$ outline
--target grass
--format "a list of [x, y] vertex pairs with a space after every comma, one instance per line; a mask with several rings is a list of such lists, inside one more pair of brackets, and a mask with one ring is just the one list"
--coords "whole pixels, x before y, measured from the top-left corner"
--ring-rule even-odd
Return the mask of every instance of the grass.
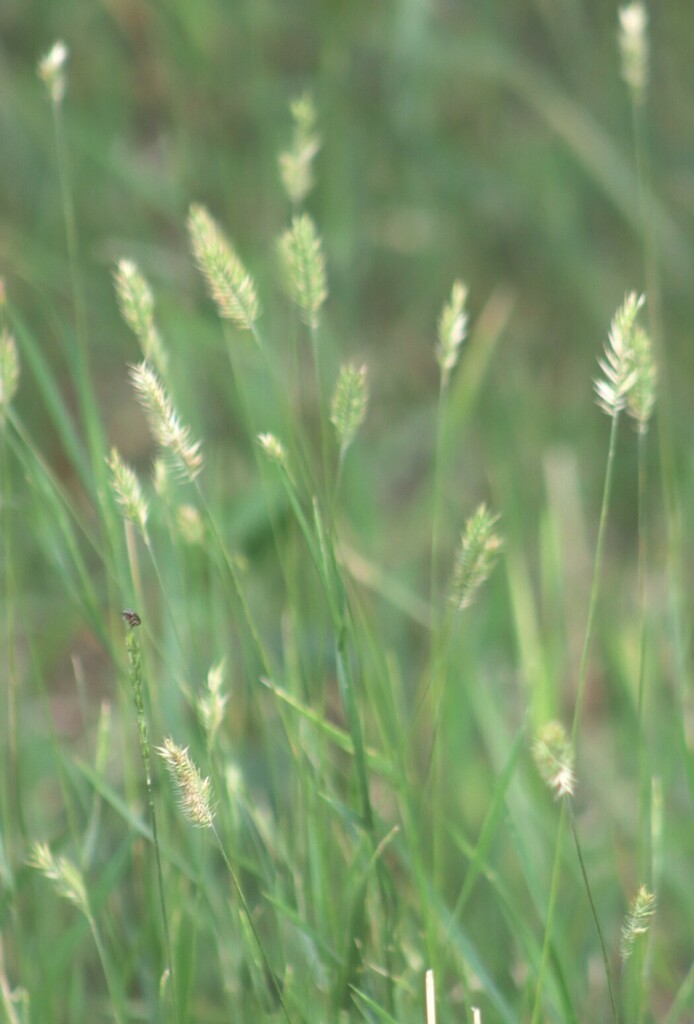
[[[2, 294], [0, 356], [3, 727], [0, 781], [0, 1010], [6, 1021], [330, 1021], [621, 1022], [685, 1021], [692, 1016], [690, 837], [692, 786], [686, 512], [693, 482], [677, 426], [688, 357], [668, 338], [686, 318], [676, 288], [692, 257], [666, 200], [654, 194], [658, 153], [649, 143], [638, 19], [621, 23], [628, 82], [620, 86], [616, 23], [595, 25], [596, 66], [630, 115], [621, 147], [594, 109], [591, 77], [550, 9], [536, 15], [548, 52], [567, 61], [562, 81], [522, 50], [523, 18], [473, 26], [405, 4], [360, 28], [347, 10], [319, 16], [305, 39], [314, 97], [298, 88], [292, 104], [280, 76], [251, 74], [285, 17], [260, 4], [244, 12], [247, 49], [235, 53], [250, 85], [235, 105], [220, 89], [223, 116], [250, 135], [250, 152], [225, 156], [209, 98], [227, 24], [211, 1], [192, 19], [187, 5], [172, 3], [169, 21], [148, 10], [141, 25], [163, 61], [156, 90], [152, 55], [133, 58], [144, 92], [132, 109], [112, 25], [130, 40], [127, 12], [94, 15], [94, 53], [54, 51], [39, 80], [18, 78], [25, 120], [46, 133], [41, 222], [18, 249]], [[145, 117], [145, 96], [171, 133], [161, 182], [146, 164], [146, 145], [102, 156], [101, 134], [130, 108]], [[490, 114], [490, 90], [505, 88], [515, 108], [492, 138], [481, 137], [474, 101], [463, 110], [469, 160], [452, 152], [457, 116], [431, 69], [450, 83], [463, 56], [469, 86]], [[372, 84], [392, 120], [383, 137], [373, 110], [329, 74], [345, 42], [390, 53], [389, 71]], [[512, 124], [522, 106], [565, 153], [545, 152], [546, 206], [528, 228], [540, 135], [514, 146]], [[72, 104], [74, 59], [86, 78], [73, 84], [82, 97], [97, 53], [113, 74], [111, 100]], [[484, 227], [511, 217], [525, 253], [537, 252], [543, 286]], [[593, 272], [585, 226], [572, 215], [561, 188], [601, 223], [602, 278]], [[462, 243], [446, 221], [458, 195], [470, 194]], [[88, 186], [98, 162], [108, 201], [95, 210]], [[52, 239], [65, 261], [42, 254], [41, 239]], [[588, 42], [590, 30], [576, 9], [573, 27]], [[560, 360], [552, 355], [558, 323], [564, 344]], [[378, 206], [384, 181], [396, 197]]]

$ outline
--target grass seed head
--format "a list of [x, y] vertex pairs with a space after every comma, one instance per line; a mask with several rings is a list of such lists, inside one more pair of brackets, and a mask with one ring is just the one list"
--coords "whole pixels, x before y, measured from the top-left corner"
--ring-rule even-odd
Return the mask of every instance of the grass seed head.
[[66, 89], [65, 67], [69, 53], [68, 49], [63, 42], [57, 41], [48, 53], [41, 58], [38, 64], [38, 75], [45, 83], [52, 103], [58, 105], [62, 102]]
[[481, 504], [473, 515], [468, 520], [461, 536], [455, 559], [452, 586], [451, 584], [450, 601], [460, 610], [471, 606], [480, 587], [490, 575], [496, 563], [503, 539], [493, 530], [500, 517], [490, 513], [485, 504]]
[[642, 885], [633, 899], [627, 916], [622, 928], [620, 947], [620, 954], [623, 961], [627, 960], [631, 955], [638, 937], [647, 933], [649, 929], [651, 921], [656, 909], [656, 902], [655, 895], [648, 890], [646, 886]]
[[299, 309], [303, 320], [313, 330], [318, 326], [320, 310], [328, 295], [325, 265], [320, 239], [313, 221], [306, 213], [293, 218], [291, 226], [278, 240], [278, 249], [288, 294]]
[[352, 442], [366, 415], [369, 395], [366, 366], [357, 367], [352, 364], [347, 364], [341, 367], [336, 387], [331, 403], [330, 418], [336, 430], [340, 450], [344, 452]]
[[162, 375], [166, 373], [168, 358], [154, 320], [154, 298], [149, 284], [133, 261], [124, 259], [118, 261], [114, 277], [119, 306], [122, 316], [139, 341], [144, 358], [153, 364]]
[[179, 805], [184, 815], [191, 824], [201, 828], [211, 828], [214, 821], [214, 813], [211, 801], [211, 784], [209, 778], [203, 778], [188, 754], [188, 749], [179, 747], [168, 737], [157, 751], [164, 761], [178, 795]]
[[457, 280], [453, 285], [450, 299], [444, 306], [438, 321], [438, 343], [436, 351], [437, 360], [441, 369], [442, 379], [446, 383], [459, 358], [459, 349], [466, 336], [468, 318], [465, 308], [468, 292], [468, 288]]
[[632, 93], [636, 102], [642, 102], [648, 85], [649, 58], [648, 17], [645, 5], [641, 2], [633, 2], [619, 9], [619, 32], [618, 36], [622, 67], [622, 76]]
[[634, 332], [637, 316], [646, 299], [643, 295], [638, 296], [633, 291], [626, 298], [612, 320], [604, 357], [598, 361], [605, 377], [595, 382], [598, 404], [609, 415], [614, 417], [625, 407], [629, 393], [636, 383], [637, 377], [634, 354]]
[[148, 505], [144, 498], [139, 481], [134, 471], [122, 459], [115, 446], [106, 461], [111, 473], [111, 484], [113, 491], [126, 519], [132, 522], [138, 529], [143, 538], [147, 537], [146, 528], [148, 513]]
[[209, 213], [202, 205], [192, 204], [189, 211], [188, 226], [194, 258], [206, 282], [210, 295], [217, 306], [219, 316], [232, 321], [241, 329], [252, 330], [260, 312], [260, 308], [253, 279], [246, 270], [230, 242]]
[[153, 437], [160, 446], [166, 450], [181, 475], [193, 481], [202, 469], [203, 461], [200, 443], [192, 440], [189, 428], [182, 424], [165, 389], [148, 363], [144, 362], [130, 367], [130, 377], [137, 397], [145, 412]]
[[320, 140], [315, 131], [316, 121], [316, 112], [311, 96], [307, 92], [291, 102], [290, 108], [294, 124], [294, 129], [290, 148], [279, 155], [280, 178], [290, 200], [295, 207], [299, 207], [313, 187], [314, 183], [313, 168], [313, 161], [320, 148]]
[[542, 779], [558, 798], [565, 796], [573, 796], [575, 789], [574, 756], [573, 748], [561, 723], [552, 720], [539, 730], [533, 746], [533, 756], [539, 773]]

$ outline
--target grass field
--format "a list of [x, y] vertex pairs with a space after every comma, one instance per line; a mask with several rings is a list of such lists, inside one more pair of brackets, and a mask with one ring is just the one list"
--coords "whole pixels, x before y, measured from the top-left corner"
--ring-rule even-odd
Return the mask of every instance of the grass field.
[[651, 10], [594, 3], [296, 2], [9, 0], [0, 10], [0, 669], [0, 1021], [18, 1022], [399, 1022], [685, 1024], [694, 1020], [693, 723], [689, 522], [694, 486], [691, 435], [694, 191], [690, 5], [681, 0]]

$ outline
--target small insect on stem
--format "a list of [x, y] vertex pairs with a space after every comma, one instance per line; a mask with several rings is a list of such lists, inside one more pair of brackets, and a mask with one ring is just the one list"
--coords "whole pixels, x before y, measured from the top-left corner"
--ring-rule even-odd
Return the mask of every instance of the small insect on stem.
[[141, 618], [133, 609], [125, 609], [121, 612], [121, 616], [131, 629], [141, 625]]

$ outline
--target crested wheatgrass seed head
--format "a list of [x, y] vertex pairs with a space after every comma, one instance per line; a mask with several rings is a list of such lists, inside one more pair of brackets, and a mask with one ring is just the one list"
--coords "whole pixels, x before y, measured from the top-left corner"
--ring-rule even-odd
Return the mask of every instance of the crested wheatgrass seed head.
[[15, 340], [7, 328], [3, 326], [0, 332], [0, 428], [4, 425], [8, 411], [18, 389], [19, 375], [19, 360]]
[[494, 532], [494, 528], [499, 519], [498, 515], [491, 514], [483, 502], [468, 520], [463, 531], [455, 557], [453, 577], [450, 594], [450, 601], [461, 611], [472, 604], [479, 588], [490, 575], [496, 563], [502, 544], [502, 538]]
[[647, 933], [649, 929], [651, 921], [656, 909], [656, 897], [643, 884], [639, 889], [630, 906], [629, 912], [622, 927], [620, 950], [622, 961], [626, 961], [631, 955], [638, 937]]
[[438, 340], [436, 355], [441, 370], [444, 387], [447, 383], [451, 372], [456, 365], [459, 357], [459, 349], [466, 336], [468, 318], [465, 308], [468, 292], [468, 288], [457, 280], [453, 286], [449, 302], [445, 304], [438, 321]]
[[51, 101], [56, 105], [60, 104], [65, 95], [66, 83], [64, 70], [68, 57], [68, 50], [64, 42], [58, 41], [45, 56], [41, 58], [38, 64], [38, 74], [46, 85]]
[[243, 265], [232, 245], [209, 213], [202, 205], [193, 204], [190, 208], [187, 222], [194, 258], [206, 282], [210, 296], [216, 304], [220, 317], [231, 320], [241, 329], [252, 330], [260, 312], [254, 281]]
[[634, 354], [634, 331], [637, 316], [646, 299], [643, 295], [638, 296], [633, 292], [626, 296], [624, 302], [613, 318], [605, 350], [605, 357], [598, 362], [605, 378], [595, 381], [598, 404], [607, 414], [614, 417], [625, 407], [629, 393], [635, 384], [637, 377]]
[[533, 746], [533, 755], [539, 774], [548, 787], [554, 792], [556, 797], [573, 796], [575, 790], [574, 757], [573, 748], [562, 725], [558, 722], [554, 721], [548, 723], [539, 730]]
[[306, 213], [293, 218], [291, 226], [278, 240], [278, 249], [287, 291], [293, 302], [299, 307], [303, 321], [314, 330], [318, 325], [320, 308], [328, 297], [325, 264], [320, 241], [314, 222]]
[[257, 440], [268, 460], [286, 468], [288, 460], [286, 450], [276, 436], [270, 433], [262, 433], [257, 436]]
[[156, 749], [165, 763], [177, 793], [180, 808], [189, 822], [197, 827], [204, 828], [212, 828], [214, 820], [214, 813], [211, 802], [211, 784], [209, 778], [203, 778], [188, 754], [188, 749], [178, 747], [171, 738], [166, 738], [163, 745]]
[[70, 859], [63, 857], [54, 857], [46, 843], [35, 843], [28, 861], [29, 866], [39, 871], [48, 879], [53, 882], [58, 895], [77, 906], [82, 912], [89, 916], [89, 908], [86, 890], [82, 874]]
[[206, 691], [198, 700], [198, 715], [211, 745], [213, 743], [224, 716], [225, 708], [229, 698], [228, 694], [222, 692], [225, 670], [225, 662], [223, 658], [219, 663], [211, 668], [208, 673]]
[[619, 9], [619, 31], [618, 35], [622, 66], [622, 76], [631, 91], [636, 102], [643, 102], [648, 82], [649, 47], [648, 42], [648, 17], [645, 6], [642, 2], [634, 2]]
[[111, 473], [111, 484], [113, 491], [126, 519], [130, 521], [136, 526], [143, 538], [147, 537], [146, 525], [148, 516], [148, 505], [144, 498], [139, 481], [134, 471], [122, 459], [115, 446], [106, 461]]
[[139, 341], [144, 358], [155, 366], [161, 375], [166, 375], [168, 358], [154, 320], [154, 299], [150, 286], [134, 262], [126, 259], [118, 261], [114, 277], [119, 306], [122, 316]]
[[192, 480], [199, 474], [203, 464], [203, 459], [200, 449], [200, 443], [192, 441], [189, 428], [182, 424], [168, 395], [154, 372], [146, 362], [130, 367], [130, 376], [136, 395], [145, 412], [153, 437], [160, 446], [165, 449], [181, 475]]
[[330, 419], [335, 427], [341, 452], [345, 452], [352, 442], [365, 418], [369, 398], [366, 366], [357, 367], [352, 364], [347, 364], [341, 367], [335, 391], [331, 402]]
[[315, 131], [316, 121], [316, 113], [311, 96], [307, 93], [292, 101], [290, 108], [294, 124], [293, 136], [290, 148], [279, 155], [280, 178], [290, 200], [295, 207], [299, 207], [313, 187], [314, 181], [312, 165], [320, 146], [320, 140]]

